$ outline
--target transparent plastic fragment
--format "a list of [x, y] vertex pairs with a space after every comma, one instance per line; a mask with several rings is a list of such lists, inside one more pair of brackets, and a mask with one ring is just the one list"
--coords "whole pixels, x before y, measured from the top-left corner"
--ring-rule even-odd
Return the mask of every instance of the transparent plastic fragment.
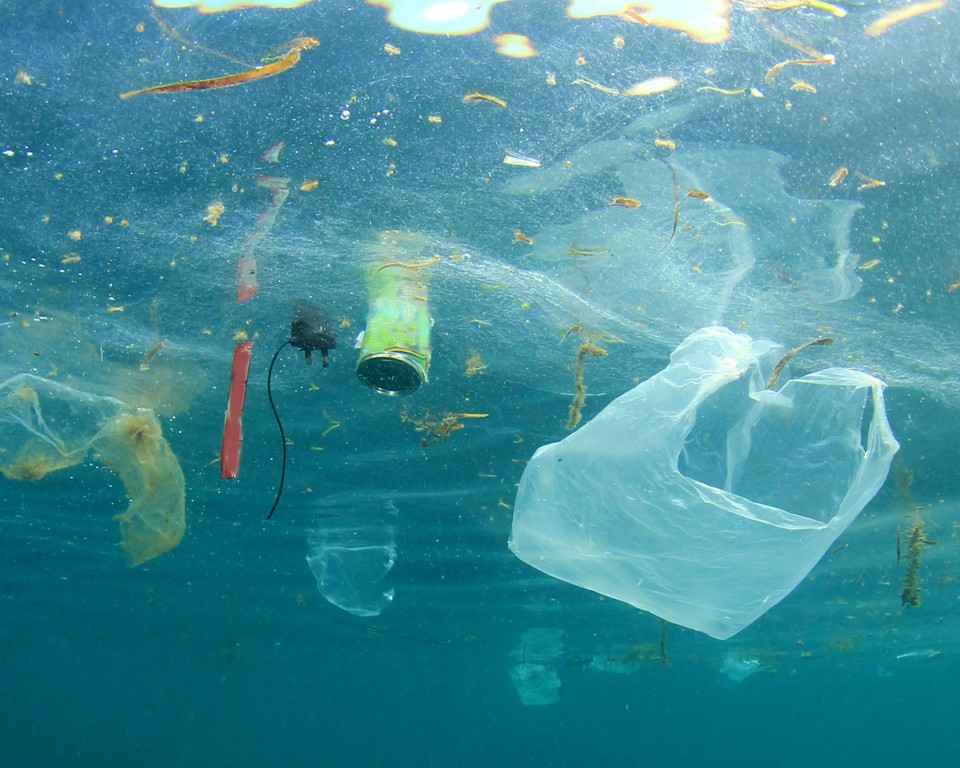
[[314, 531], [311, 548], [306, 558], [309, 566], [316, 579], [319, 591], [328, 602], [355, 616], [370, 617], [379, 615], [394, 599], [394, 589], [383, 581], [395, 564], [397, 553], [392, 526], [344, 526], [327, 527]]
[[513, 667], [510, 671], [510, 676], [521, 702], [525, 705], [547, 705], [555, 703], [559, 700], [561, 681], [555, 669], [549, 665], [529, 663], [523, 663]]

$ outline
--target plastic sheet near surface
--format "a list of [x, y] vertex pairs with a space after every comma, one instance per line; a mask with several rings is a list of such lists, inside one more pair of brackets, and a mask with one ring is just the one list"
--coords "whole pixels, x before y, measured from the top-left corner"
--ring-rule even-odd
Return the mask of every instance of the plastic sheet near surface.
[[91, 394], [74, 387], [28, 374], [21, 374], [0, 382], [0, 470], [8, 478], [16, 480], [39, 480], [51, 472], [81, 463], [91, 450], [96, 452], [101, 462], [118, 474], [126, 489], [131, 503], [125, 512], [118, 515], [124, 549], [131, 566], [139, 565], [178, 546], [185, 530], [185, 499], [184, 478], [178, 462], [164, 437], [157, 417], [148, 409], [132, 408], [119, 399]]
[[861, 372], [833, 368], [782, 383], [778, 390], [764, 388], [775, 358], [774, 346], [718, 326], [694, 332], [675, 350], [666, 369], [610, 403], [597, 417], [561, 442], [540, 447], [525, 470], [517, 496], [510, 547], [525, 562], [553, 576], [647, 610], [671, 622], [726, 639], [747, 626], [791, 592], [881, 487], [898, 446], [886, 419], [881, 381]]

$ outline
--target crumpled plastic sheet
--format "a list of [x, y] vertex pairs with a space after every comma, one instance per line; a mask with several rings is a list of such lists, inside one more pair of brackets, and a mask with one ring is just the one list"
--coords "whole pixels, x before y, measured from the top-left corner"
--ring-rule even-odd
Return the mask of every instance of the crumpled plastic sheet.
[[77, 387], [27, 374], [19, 374], [0, 382], [0, 470], [8, 479], [36, 481], [55, 471], [80, 464], [93, 451], [99, 461], [117, 473], [126, 488], [130, 503], [126, 511], [116, 516], [120, 525], [123, 547], [130, 566], [140, 565], [176, 547], [185, 533], [185, 483], [179, 463], [162, 433], [160, 422], [151, 410], [130, 406], [116, 398], [89, 393]]

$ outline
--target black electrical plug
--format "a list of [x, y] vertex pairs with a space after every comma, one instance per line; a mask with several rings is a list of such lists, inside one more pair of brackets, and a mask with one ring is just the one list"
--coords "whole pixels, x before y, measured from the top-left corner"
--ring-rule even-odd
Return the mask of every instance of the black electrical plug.
[[294, 319], [291, 326], [290, 344], [304, 352], [306, 364], [310, 364], [312, 360], [312, 352], [317, 351], [321, 353], [322, 367], [328, 367], [328, 354], [329, 350], [336, 348], [336, 337], [329, 328], [329, 324], [314, 307], [301, 301], [296, 307]]

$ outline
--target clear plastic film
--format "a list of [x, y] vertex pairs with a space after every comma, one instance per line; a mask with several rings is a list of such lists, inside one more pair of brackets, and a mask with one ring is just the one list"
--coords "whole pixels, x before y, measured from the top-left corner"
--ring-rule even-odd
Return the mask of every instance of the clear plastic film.
[[539, 448], [525, 470], [517, 496], [510, 547], [525, 562], [553, 576], [645, 609], [667, 620], [724, 639], [743, 629], [788, 595], [878, 491], [899, 446], [885, 417], [882, 382], [862, 372], [833, 368], [784, 382], [778, 389], [766, 389], [774, 346], [718, 326], [692, 333], [674, 352], [667, 368], [610, 403], [596, 418], [562, 441]]
[[396, 508], [390, 500], [383, 503], [373, 503], [362, 494], [326, 498], [322, 507], [325, 511], [336, 510], [333, 516], [327, 518], [310, 532], [307, 563], [316, 580], [319, 592], [331, 604], [355, 616], [364, 617], [379, 616], [394, 600], [394, 589], [389, 583], [388, 575], [396, 563], [397, 555], [394, 528]]

